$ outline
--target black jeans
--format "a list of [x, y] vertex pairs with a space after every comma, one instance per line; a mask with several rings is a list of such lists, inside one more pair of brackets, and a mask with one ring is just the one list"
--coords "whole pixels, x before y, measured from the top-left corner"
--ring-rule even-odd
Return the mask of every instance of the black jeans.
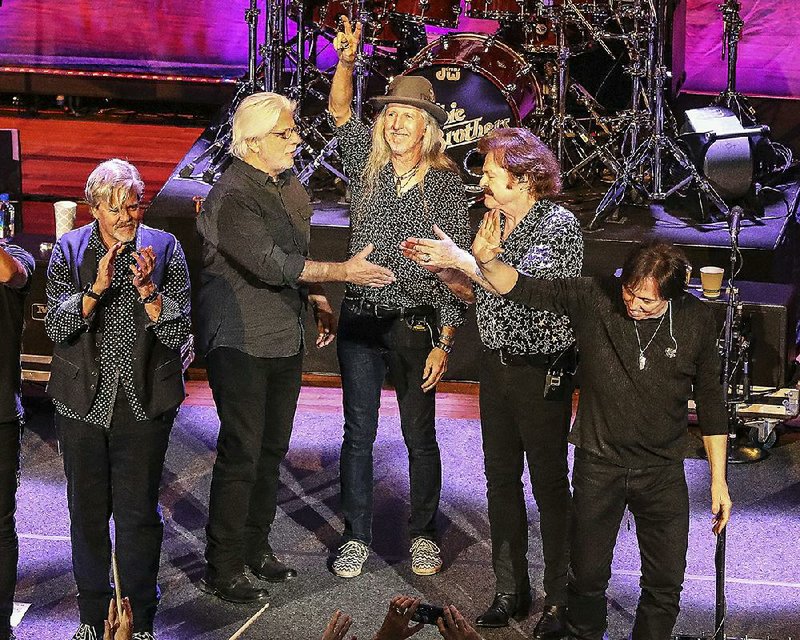
[[13, 601], [16, 583], [19, 548], [15, 526], [16, 492], [19, 480], [21, 427], [18, 421], [0, 423], [0, 633], [13, 612]]
[[344, 540], [358, 540], [369, 545], [372, 537], [373, 481], [373, 446], [377, 433], [381, 388], [387, 373], [396, 390], [400, 413], [401, 429], [409, 455], [410, 495], [411, 509], [409, 524], [411, 537], [435, 538], [435, 520], [441, 493], [441, 463], [435, 428], [435, 389], [425, 394], [421, 388], [425, 363], [432, 348], [431, 319], [382, 319], [354, 313], [344, 301], [340, 319], [337, 350], [341, 373], [345, 424], [340, 463], [340, 476], [343, 514], [345, 523]]
[[544, 564], [545, 605], [564, 605], [567, 600], [567, 570], [569, 559], [569, 526], [571, 497], [568, 476], [567, 443], [571, 414], [571, 385], [561, 400], [545, 400], [543, 396], [547, 365], [543, 363], [518, 366], [503, 365], [497, 352], [485, 350], [481, 360], [480, 387], [480, 408], [493, 563], [496, 580], [496, 591], [506, 593], [527, 592], [530, 587], [527, 556], [528, 544], [528, 525], [522, 479], [525, 459], [528, 464], [534, 498], [539, 510]]
[[220, 428], [211, 486], [205, 558], [208, 563], [206, 577], [211, 580], [227, 580], [244, 571], [245, 563], [254, 564], [262, 553], [271, 551], [268, 538], [276, 511], [280, 464], [287, 453], [301, 384], [302, 354], [280, 358], [258, 358], [232, 348], [221, 347], [212, 350], [207, 357], [209, 380], [220, 421]]
[[569, 583], [569, 621], [572, 633], [581, 640], [600, 640], [607, 626], [607, 609], [605, 594], [611, 574], [613, 552], [619, 528], [626, 505], [634, 517], [641, 558], [641, 590], [631, 640], [669, 640], [679, 611], [679, 600], [685, 572], [689, 519], [688, 492], [682, 463], [636, 469], [615, 466], [577, 448], [573, 476], [573, 519], [571, 565]]
[[78, 600], [81, 622], [92, 626], [102, 635], [110, 598], [114, 595], [109, 582], [111, 562], [110, 516], [114, 516], [115, 548], [123, 596], [130, 597], [135, 631], [151, 631], [159, 599], [157, 580], [163, 534], [163, 521], [158, 501], [158, 493], [170, 433], [176, 412], [172, 411], [156, 419], [137, 421], [131, 413], [124, 390], [119, 387], [110, 429], [58, 415], [56, 420], [67, 482], [67, 499], [70, 517], [73, 571], [78, 589]]

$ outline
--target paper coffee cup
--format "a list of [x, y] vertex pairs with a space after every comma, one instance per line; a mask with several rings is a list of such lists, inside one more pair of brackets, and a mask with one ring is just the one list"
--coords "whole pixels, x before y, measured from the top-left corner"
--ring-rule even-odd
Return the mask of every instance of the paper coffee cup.
[[77, 210], [77, 203], [70, 201], [59, 201], [54, 203], [55, 221], [55, 234], [57, 240], [65, 233], [73, 229], [75, 225], [75, 221]]
[[700, 269], [700, 276], [703, 296], [710, 299], [714, 299], [719, 298], [723, 280], [724, 269], [712, 266], [705, 266]]

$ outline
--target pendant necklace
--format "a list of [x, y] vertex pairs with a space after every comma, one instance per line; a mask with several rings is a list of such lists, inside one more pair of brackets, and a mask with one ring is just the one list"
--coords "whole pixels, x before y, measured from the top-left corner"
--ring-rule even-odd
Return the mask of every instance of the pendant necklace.
[[642, 349], [640, 337], [638, 330], [638, 321], [634, 320], [634, 325], [639, 352], [638, 361], [639, 370], [644, 370], [647, 361], [645, 353], [652, 343], [656, 336], [663, 322], [664, 318], [667, 314], [665, 312], [661, 317], [661, 319], [649, 341], [647, 343]]
[[398, 174], [392, 165], [397, 195], [400, 196], [403, 190], [417, 172], [420, 166], [422, 159], [421, 159], [409, 170], [402, 174]]

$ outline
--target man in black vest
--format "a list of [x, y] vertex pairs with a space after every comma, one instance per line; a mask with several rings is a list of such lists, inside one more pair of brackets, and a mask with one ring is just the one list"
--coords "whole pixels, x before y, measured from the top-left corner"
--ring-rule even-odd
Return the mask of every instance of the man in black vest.
[[73, 639], [80, 640], [101, 637], [112, 590], [109, 583], [110, 557], [109, 516], [114, 514], [116, 550], [123, 593], [130, 598], [134, 621], [134, 640], [151, 639], [158, 600], [157, 578], [163, 527], [157, 496], [170, 431], [177, 409], [184, 397], [181, 350], [190, 338], [190, 297], [187, 265], [180, 244], [171, 234], [141, 225], [143, 214], [140, 204], [144, 186], [136, 167], [116, 158], [100, 164], [88, 178], [85, 195], [96, 221], [64, 234], [55, 245], [48, 270], [46, 331], [55, 344], [48, 392], [54, 401], [67, 481], [74, 573], [77, 585], [81, 624]]
[[17, 246], [9, 244], [0, 244], [0, 349], [0, 640], [9, 640], [14, 638], [10, 625], [15, 587], [18, 556], [18, 541], [15, 529], [15, 498], [19, 475], [21, 426], [23, 415], [20, 399], [20, 351], [23, 322], [24, 300], [35, 264], [32, 256]]

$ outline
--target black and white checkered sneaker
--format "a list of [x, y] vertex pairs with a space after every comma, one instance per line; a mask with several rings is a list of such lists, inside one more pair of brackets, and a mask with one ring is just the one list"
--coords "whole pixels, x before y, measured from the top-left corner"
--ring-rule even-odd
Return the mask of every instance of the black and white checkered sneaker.
[[81, 623], [74, 635], [73, 634], [72, 640], [97, 640], [97, 636], [94, 629], [89, 625]]
[[412, 540], [412, 544], [410, 550], [412, 571], [418, 575], [433, 575], [437, 573], [441, 570], [442, 566], [441, 552], [439, 548], [432, 540], [422, 537], [417, 537]]
[[332, 569], [334, 574], [340, 577], [349, 578], [355, 577], [361, 574], [363, 566], [369, 554], [369, 550], [367, 546], [361, 542], [356, 540], [351, 540], [339, 547], [337, 554], [332, 564]]
[[141, 632], [135, 632], [132, 636], [132, 640], [156, 640], [154, 633], [150, 632], [145, 632], [139, 631]]

